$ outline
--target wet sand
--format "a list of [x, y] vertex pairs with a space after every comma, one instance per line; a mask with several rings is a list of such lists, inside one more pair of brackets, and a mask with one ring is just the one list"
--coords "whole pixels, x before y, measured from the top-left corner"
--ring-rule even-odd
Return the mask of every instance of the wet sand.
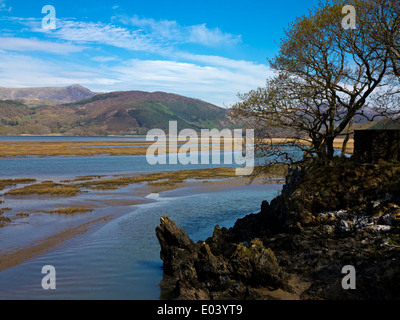
[[[23, 224], [22, 230], [16, 230], [15, 234], [18, 238], [18, 233], [24, 232], [24, 228], [32, 224], [32, 229], [30, 237], [16, 244], [12, 239], [4, 239], [6, 243], [0, 249], [0, 271], [17, 265], [50, 251], [67, 240], [102, 226], [108, 222], [132, 211], [132, 206], [152, 201], [148, 195], [170, 190], [175, 190], [180, 188], [195, 187], [201, 192], [219, 190], [235, 186], [246, 186], [249, 182], [249, 177], [233, 177], [229, 178], [196, 180], [197, 181], [188, 180], [172, 185], [159, 185], [154, 186], [143, 183], [121, 187], [116, 190], [94, 191], [67, 199], [57, 198], [52, 197], [49, 204], [51, 208], [63, 206], [66, 201], [69, 208], [80, 207], [92, 208], [94, 210], [89, 214], [75, 214], [68, 217], [61, 215], [57, 217], [52, 217], [44, 234], [38, 229], [35, 233], [35, 226], [38, 224], [35, 219], [35, 210], [43, 213], [36, 213], [40, 219], [41, 228], [44, 228], [43, 224], [48, 220], [43, 208], [39, 210], [33, 209], [32, 216], [14, 220], [16, 225], [7, 225], [2, 228], [7, 228], [9, 234], [14, 234], [11, 228], [15, 228], [19, 223]], [[260, 184], [265, 183], [263, 179], [255, 179], [251, 184]], [[278, 178], [270, 180], [271, 183], [283, 182]], [[36, 199], [36, 205], [41, 206], [43, 199]], [[61, 220], [65, 222], [60, 226], [56, 220]]]
[[16, 248], [15, 251], [0, 253], [0, 271], [4, 270], [22, 263], [48, 251], [55, 246], [73, 237], [84, 233], [94, 226], [99, 223], [104, 223], [112, 219], [115, 214], [111, 214], [104, 217], [97, 218], [83, 224], [77, 226], [71, 227], [63, 231], [53, 235], [41, 240], [37, 241], [39, 243], [21, 248]]

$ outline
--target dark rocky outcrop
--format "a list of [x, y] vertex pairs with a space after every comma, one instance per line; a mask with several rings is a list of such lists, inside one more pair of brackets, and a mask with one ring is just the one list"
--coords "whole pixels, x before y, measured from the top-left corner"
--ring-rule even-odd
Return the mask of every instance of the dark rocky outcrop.
[[[194, 243], [183, 230], [167, 217], [162, 217], [161, 225], [155, 230], [161, 246], [161, 257], [164, 262], [164, 278], [161, 284], [162, 288], [170, 290], [180, 299], [400, 299], [400, 216], [400, 166], [395, 164], [360, 165], [350, 160], [338, 160], [328, 165], [301, 166], [290, 170], [281, 194], [269, 203], [265, 201], [261, 204], [261, 211], [238, 220], [231, 229], [215, 227], [213, 235], [203, 242]], [[346, 265], [355, 266], [357, 289], [348, 291], [342, 288], [342, 268]]]
[[161, 257], [164, 262], [164, 274], [163, 285], [171, 289], [182, 299], [242, 299], [249, 298], [248, 284], [255, 287], [284, 288], [289, 290], [288, 276], [281, 268], [272, 250], [265, 247], [260, 239], [255, 239], [247, 244], [241, 243], [222, 252], [225, 240], [217, 237], [220, 231], [217, 226], [214, 233], [215, 237], [211, 243], [214, 248], [220, 244], [219, 253], [213, 252], [209, 244], [205, 242], [193, 243], [185, 232], [166, 216], [161, 217], [161, 225], [155, 230], [161, 246]]

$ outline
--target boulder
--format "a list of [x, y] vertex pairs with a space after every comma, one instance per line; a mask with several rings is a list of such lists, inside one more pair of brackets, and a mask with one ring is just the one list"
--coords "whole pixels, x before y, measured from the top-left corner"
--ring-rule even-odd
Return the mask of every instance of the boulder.
[[156, 234], [159, 240], [161, 248], [160, 256], [163, 261], [164, 277], [161, 286], [163, 290], [172, 292], [180, 299], [194, 299], [198, 300], [205, 299], [244, 299], [253, 288], [265, 287], [269, 288], [290, 290], [287, 274], [281, 269], [274, 253], [270, 248], [266, 248], [260, 239], [255, 239], [248, 243], [239, 243], [234, 250], [223, 251], [217, 250], [213, 252], [212, 247], [216, 247], [216, 243], [226, 241], [225, 232], [215, 226], [213, 238], [207, 240], [210, 244], [203, 242], [194, 243], [187, 234], [170, 219], [163, 216], [160, 224], [156, 229]]

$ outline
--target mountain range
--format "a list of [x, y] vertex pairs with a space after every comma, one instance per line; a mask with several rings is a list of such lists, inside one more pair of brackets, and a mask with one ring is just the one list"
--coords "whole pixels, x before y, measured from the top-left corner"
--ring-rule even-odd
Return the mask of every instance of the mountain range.
[[19, 101], [29, 106], [44, 105], [49, 104], [51, 105], [59, 103], [68, 103], [92, 97], [97, 94], [86, 88], [79, 85], [72, 85], [65, 87], [47, 87], [25, 88], [10, 88], [0, 87], [0, 99], [4, 100], [5, 99]]
[[227, 110], [203, 101], [175, 94], [160, 92], [124, 91], [105, 93], [95, 93], [79, 85], [64, 87], [28, 88], [19, 89], [0, 88], [0, 135], [17, 135], [22, 134], [45, 135], [53, 134], [68, 135], [117, 135], [146, 134], [149, 129], [157, 128], [168, 131], [169, 121], [177, 121], [179, 130], [186, 128], [191, 128], [197, 130], [204, 128], [229, 128], [234, 126], [227, 118]]

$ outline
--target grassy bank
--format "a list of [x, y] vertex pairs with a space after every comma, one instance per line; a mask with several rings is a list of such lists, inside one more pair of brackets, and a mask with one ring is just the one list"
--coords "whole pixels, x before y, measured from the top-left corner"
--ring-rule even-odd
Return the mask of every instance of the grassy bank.
[[0, 190], [2, 190], [8, 187], [11, 187], [20, 184], [27, 184], [31, 183], [36, 182], [36, 179], [24, 178], [19, 178], [15, 179], [0, 179]]
[[[88, 189], [99, 190], [112, 190], [132, 184], [144, 182], [151, 186], [166, 186], [173, 187], [182, 182], [188, 179], [194, 179], [198, 180], [231, 178], [236, 177], [236, 168], [218, 167], [220, 168], [186, 170], [178, 171], [154, 173], [131, 177], [105, 178], [97, 175], [95, 180], [93, 176], [79, 177], [74, 180], [67, 180], [63, 183], [56, 183], [52, 181], [47, 181], [9, 190], [6, 195], [20, 196], [31, 195], [66, 196], [74, 196]], [[269, 178], [283, 177], [287, 166], [276, 166], [269, 174]]]
[[114, 155], [145, 155], [147, 148], [145, 147], [137, 147], [137, 145], [144, 145], [147, 143], [126, 143], [104, 142], [55, 142], [2, 142], [0, 145], [0, 157], [32, 156], [92, 156], [101, 154]]

